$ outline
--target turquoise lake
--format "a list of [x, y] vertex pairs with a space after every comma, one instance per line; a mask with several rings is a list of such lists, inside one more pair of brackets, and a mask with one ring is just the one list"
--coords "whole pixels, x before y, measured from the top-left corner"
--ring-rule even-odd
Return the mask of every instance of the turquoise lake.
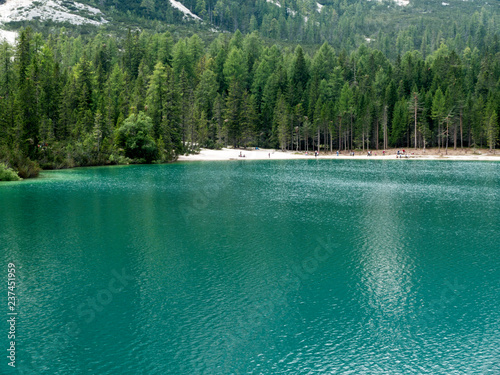
[[[202, 162], [75, 169], [43, 173], [40, 179], [0, 185], [0, 267], [2, 315], [0, 374], [187, 374], [500, 374], [500, 163], [489, 162], [312, 160], [272, 161]], [[16, 369], [8, 367], [7, 264], [15, 263], [17, 280]]]

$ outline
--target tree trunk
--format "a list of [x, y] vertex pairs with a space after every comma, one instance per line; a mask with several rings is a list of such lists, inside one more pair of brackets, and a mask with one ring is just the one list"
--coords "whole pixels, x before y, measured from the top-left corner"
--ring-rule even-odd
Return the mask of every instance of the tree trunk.
[[458, 149], [457, 148], [457, 127], [456, 122], [453, 127], [454, 131], [454, 150]]
[[341, 139], [341, 126], [342, 118], [340, 115], [339, 124], [339, 143], [338, 148], [340, 152], [342, 150]]
[[447, 156], [448, 146], [449, 130], [449, 118], [447, 118], [447, 123], [446, 138], [446, 154]]
[[296, 142], [297, 140], [296, 148], [297, 153], [299, 149], [300, 137], [300, 136], [298, 132], [296, 132]]
[[414, 94], [414, 101], [415, 99], [414, 106], [414, 133], [415, 131], [414, 137], [415, 141], [414, 147], [415, 145], [415, 151], [417, 148], [417, 116], [418, 102], [418, 98], [416, 94]]
[[384, 144], [383, 148], [384, 148], [385, 151], [388, 147], [388, 137], [387, 130], [388, 132], [387, 125], [387, 105], [385, 105], [384, 108], [383, 120]]
[[441, 124], [439, 120], [438, 123], [438, 152], [441, 152]]
[[470, 121], [468, 121], [468, 146], [470, 149], [471, 145], [471, 131], [470, 127], [471, 127]]
[[319, 154], [320, 135], [320, 127], [318, 124], [317, 140], [317, 150]]
[[333, 150], [333, 142], [332, 131], [333, 130], [329, 129], [330, 146], [330, 151], [332, 154]]
[[463, 149], [463, 125], [462, 112], [462, 108], [460, 111], [460, 131], [461, 145], [461, 149]]
[[192, 123], [191, 130], [191, 150], [194, 151], [194, 127]]
[[351, 118], [350, 135], [350, 148], [352, 151], [353, 147], [353, 143], [352, 141], [353, 133], [353, 115], [351, 112]]
[[366, 143], [366, 149], [368, 153], [370, 149], [370, 140], [369, 135], [370, 137], [370, 132], [368, 131], [367, 130], [365, 135]]
[[410, 148], [411, 146], [410, 141], [411, 143], [410, 138], [410, 132], [411, 132], [410, 128], [411, 130], [410, 126], [407, 130], [407, 147]]
[[327, 130], [328, 129], [324, 128], [323, 137], [324, 137], [325, 147], [325, 151], [329, 150], [327, 148]]

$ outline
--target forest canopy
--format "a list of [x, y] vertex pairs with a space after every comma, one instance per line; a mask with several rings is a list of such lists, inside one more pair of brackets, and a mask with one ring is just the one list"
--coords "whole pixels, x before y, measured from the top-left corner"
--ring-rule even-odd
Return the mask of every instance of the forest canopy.
[[37, 164], [44, 168], [56, 168], [129, 162], [163, 162], [175, 159], [178, 154], [195, 151], [201, 147], [218, 148], [229, 145], [236, 147], [256, 146], [298, 150], [315, 149], [329, 150], [380, 149], [391, 147], [497, 147], [500, 107], [500, 45], [497, 33], [483, 35], [488, 44], [467, 43], [463, 49], [448, 45], [444, 39], [434, 51], [414, 49], [392, 58], [370, 44], [362, 44], [351, 52], [336, 49], [326, 42], [316, 48], [284, 45], [264, 39], [257, 31], [244, 35], [238, 30], [233, 34], [223, 33], [207, 44], [196, 34], [175, 40], [170, 33], [130, 32], [121, 39], [99, 33], [95, 37], [68, 36], [64, 28], [46, 38], [28, 28], [21, 31], [16, 47], [4, 43], [0, 45], [0, 160], [24, 177], [36, 174]]

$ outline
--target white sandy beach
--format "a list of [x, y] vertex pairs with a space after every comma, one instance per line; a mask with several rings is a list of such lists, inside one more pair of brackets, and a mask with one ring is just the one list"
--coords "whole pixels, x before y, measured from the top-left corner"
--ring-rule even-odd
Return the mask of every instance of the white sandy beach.
[[[443, 149], [440, 154], [437, 149], [427, 149], [425, 153], [421, 150], [405, 150], [407, 157], [397, 158], [397, 149], [391, 149], [386, 151], [384, 156], [382, 150], [372, 150], [372, 156], [367, 156], [367, 152], [355, 152], [355, 156], [350, 156], [348, 151], [344, 151], [337, 156], [336, 151], [332, 154], [328, 153], [321, 153], [316, 158], [313, 151], [305, 152], [285, 151], [270, 149], [234, 149], [224, 148], [220, 150], [203, 149], [197, 154], [179, 156], [178, 161], [212, 161], [235, 160], [277, 160], [300, 159], [342, 159], [375, 160], [406, 160], [410, 159], [427, 160], [447, 160], [470, 161], [500, 161], [500, 151], [495, 154], [489, 153], [488, 150], [476, 150], [476, 152], [470, 149], [458, 150], [448, 149], [448, 156]], [[245, 157], [240, 157], [240, 153]]]

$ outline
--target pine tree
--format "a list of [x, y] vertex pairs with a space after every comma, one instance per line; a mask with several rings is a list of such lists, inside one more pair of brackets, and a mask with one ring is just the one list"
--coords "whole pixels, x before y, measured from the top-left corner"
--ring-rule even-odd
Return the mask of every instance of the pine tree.
[[216, 136], [216, 141], [218, 146], [225, 145], [227, 148], [228, 140], [227, 133], [224, 124], [224, 114], [225, 110], [224, 105], [224, 100], [222, 96], [218, 93], [215, 99], [212, 111], [213, 115], [213, 120], [215, 124], [215, 130], [214, 139]]
[[241, 140], [243, 132], [241, 120], [242, 114], [242, 101], [243, 91], [238, 81], [233, 81], [230, 86], [228, 91], [228, 95], [226, 99], [224, 118], [225, 125], [229, 139], [232, 143], [234, 148], [239, 147]]
[[150, 80], [146, 101], [147, 105], [147, 114], [152, 119], [154, 136], [157, 140], [161, 134], [161, 125], [165, 115], [166, 99], [166, 91], [167, 87], [166, 82], [167, 79], [164, 65], [160, 61], [156, 65]]
[[25, 155], [34, 160], [36, 159], [37, 149], [39, 141], [40, 111], [40, 98], [41, 94], [40, 81], [40, 74], [38, 58], [34, 56], [24, 75], [24, 81], [20, 81], [20, 86], [16, 100], [17, 104], [16, 107], [18, 112], [17, 119], [17, 125], [19, 138], [18, 141]]
[[445, 97], [442, 92], [440, 88], [438, 88], [434, 95], [432, 106], [432, 117], [437, 121], [438, 125], [438, 148], [440, 149], [442, 145], [442, 140], [443, 134], [441, 128], [443, 119], [444, 120], [447, 115], [446, 110], [446, 104]]
[[280, 92], [278, 98], [274, 112], [274, 120], [273, 120], [275, 132], [276, 137], [280, 148], [283, 152], [286, 148], [288, 143], [289, 135], [289, 120], [290, 116], [284, 96]]
[[404, 146], [404, 140], [406, 136], [408, 129], [409, 119], [410, 121], [408, 110], [408, 102], [403, 98], [397, 102], [394, 111], [392, 124], [393, 126], [391, 134], [391, 143], [396, 146]]
[[247, 84], [247, 73], [245, 57], [243, 53], [239, 48], [234, 47], [230, 51], [224, 65], [223, 71], [225, 79], [226, 84], [230, 86], [236, 82], [243, 88], [246, 88]]
[[200, 83], [198, 85], [195, 92], [195, 96], [196, 104], [200, 110], [205, 112], [208, 118], [212, 118], [212, 113], [213, 101], [217, 94], [218, 85], [215, 73], [211, 69], [206, 69], [203, 73], [200, 79]]
[[291, 77], [291, 89], [293, 93], [291, 102], [292, 106], [297, 105], [300, 101], [304, 99], [303, 97], [309, 77], [309, 73], [307, 67], [304, 53], [302, 48], [299, 44], [295, 50], [295, 57], [292, 68]]
[[242, 116], [241, 120], [242, 134], [242, 138], [245, 146], [252, 142], [255, 136], [256, 126], [258, 119], [254, 97], [246, 91], [243, 93], [242, 104]]
[[494, 150], [499, 138], [499, 131], [498, 116], [495, 109], [496, 105], [495, 101], [494, 101], [492, 96], [486, 105], [486, 109], [484, 122], [485, 132], [487, 142], [490, 152]]
[[[346, 82], [343, 87], [340, 96], [336, 105], [336, 111], [338, 115], [338, 122], [339, 150], [341, 150], [343, 141], [341, 137], [347, 133], [342, 126], [344, 118], [350, 111], [352, 99], [352, 91], [350, 88], [348, 83]], [[344, 140], [345, 149], [347, 150], [347, 139]]]

